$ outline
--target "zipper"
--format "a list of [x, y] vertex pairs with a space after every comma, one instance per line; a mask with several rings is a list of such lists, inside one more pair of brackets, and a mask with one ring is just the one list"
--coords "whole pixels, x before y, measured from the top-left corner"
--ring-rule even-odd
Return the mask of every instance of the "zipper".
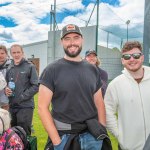
[[143, 103], [142, 99], [141, 92], [139, 84], [138, 85], [140, 96], [141, 103], [143, 115], [144, 126], [145, 134], [145, 142], [146, 140], [146, 124], [144, 111]]

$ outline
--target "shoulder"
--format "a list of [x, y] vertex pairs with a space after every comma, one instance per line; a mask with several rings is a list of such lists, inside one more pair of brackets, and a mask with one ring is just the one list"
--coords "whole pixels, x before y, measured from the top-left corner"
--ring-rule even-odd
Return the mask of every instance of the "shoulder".
[[102, 72], [106, 74], [108, 73], [103, 69], [98, 67], [100, 72]]
[[143, 66], [144, 70], [150, 72], [150, 67], [148, 66]]
[[125, 78], [124, 74], [122, 74], [118, 76], [111, 81], [110, 81], [109, 85], [113, 85], [117, 84], [123, 80], [124, 80], [124, 76]]
[[108, 86], [111, 87], [118, 86], [124, 82], [125, 82], [124, 78], [125, 80], [125, 76], [126, 75], [122, 74], [118, 76], [111, 81], [110, 82]]
[[103, 69], [98, 67], [99, 72], [105, 76], [108, 76], [108, 73], [104, 70]]
[[56, 60], [53, 62], [48, 64], [45, 68], [46, 70], [49, 69], [53, 69], [62, 65], [63, 64], [63, 60], [61, 59], [57, 60]]
[[23, 64], [19, 66], [23, 66], [22, 65], [25, 67], [31, 69], [32, 68], [36, 68], [36, 66], [30, 61], [25, 59], [23, 63], [21, 63]]

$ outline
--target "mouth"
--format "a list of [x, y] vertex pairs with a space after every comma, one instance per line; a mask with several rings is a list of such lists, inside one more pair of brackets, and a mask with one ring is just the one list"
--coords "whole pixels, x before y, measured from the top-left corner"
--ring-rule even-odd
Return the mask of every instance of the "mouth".
[[128, 65], [133, 66], [134, 66], [138, 63], [131, 63]]
[[69, 50], [73, 52], [77, 50], [78, 48], [78, 46], [72, 46], [68, 47], [68, 51]]

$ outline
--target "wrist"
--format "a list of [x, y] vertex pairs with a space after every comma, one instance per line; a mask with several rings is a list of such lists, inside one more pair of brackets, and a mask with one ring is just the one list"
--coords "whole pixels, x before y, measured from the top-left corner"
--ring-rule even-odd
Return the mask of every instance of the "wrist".
[[61, 139], [59, 137], [59, 139], [52, 142], [54, 146], [55, 145], [56, 146], [60, 144], [61, 143]]

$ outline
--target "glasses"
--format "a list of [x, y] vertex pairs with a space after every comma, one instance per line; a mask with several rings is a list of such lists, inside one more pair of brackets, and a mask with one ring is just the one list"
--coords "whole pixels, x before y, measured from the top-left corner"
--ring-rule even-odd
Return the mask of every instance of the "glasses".
[[125, 60], [130, 60], [132, 56], [134, 59], [138, 59], [144, 54], [140, 53], [134, 53], [132, 54], [126, 54], [122, 55], [122, 58]]

